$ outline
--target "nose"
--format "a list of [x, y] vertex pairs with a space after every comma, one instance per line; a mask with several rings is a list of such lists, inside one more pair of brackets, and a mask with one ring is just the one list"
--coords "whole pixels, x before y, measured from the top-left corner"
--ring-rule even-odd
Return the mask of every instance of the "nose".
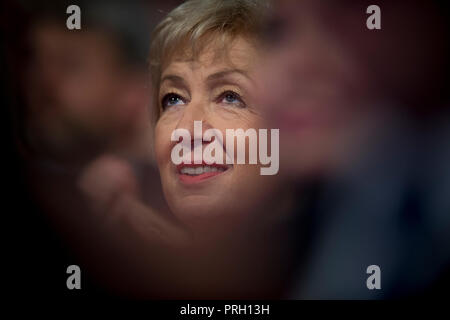
[[201, 161], [203, 152], [204, 145], [210, 143], [203, 140], [203, 132], [212, 127], [209, 120], [211, 117], [211, 113], [209, 110], [207, 102], [199, 101], [191, 101], [183, 110], [183, 112], [175, 129], [183, 129], [187, 130], [190, 134], [191, 139], [190, 143], [191, 155], [191, 162], [199, 163], [195, 161]]
[[[202, 132], [210, 128], [212, 128], [211, 123], [212, 117], [212, 113], [208, 109], [207, 103], [199, 101], [197, 102], [191, 102], [184, 108], [182, 115], [179, 120], [177, 124], [176, 129], [184, 129], [188, 130], [193, 140], [194, 139], [201, 139]], [[199, 132], [198, 127], [198, 121], [201, 121], [201, 132]], [[197, 127], [197, 130], [194, 128]]]

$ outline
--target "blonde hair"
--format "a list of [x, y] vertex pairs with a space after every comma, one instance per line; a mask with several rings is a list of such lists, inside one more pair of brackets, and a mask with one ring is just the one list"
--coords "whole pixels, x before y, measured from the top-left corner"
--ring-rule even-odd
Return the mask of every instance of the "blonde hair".
[[184, 49], [195, 59], [209, 41], [214, 38], [222, 39], [225, 46], [225, 39], [234, 39], [238, 36], [245, 36], [252, 40], [259, 36], [268, 7], [268, 0], [188, 0], [173, 10], [158, 24], [153, 33], [150, 48], [150, 70], [153, 88], [155, 88], [153, 96], [154, 104], [152, 117], [155, 122], [159, 117], [159, 112], [158, 92], [163, 68], [170, 62], [174, 55]]

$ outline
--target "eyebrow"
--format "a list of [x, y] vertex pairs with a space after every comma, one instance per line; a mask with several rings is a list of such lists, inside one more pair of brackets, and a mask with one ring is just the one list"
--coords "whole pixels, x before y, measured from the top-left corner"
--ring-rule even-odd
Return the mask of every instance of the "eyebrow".
[[166, 81], [169, 81], [180, 84], [185, 86], [186, 84], [185, 80], [181, 77], [177, 75], [170, 74], [163, 76], [160, 82], [161, 84]]
[[228, 69], [230, 70], [225, 70], [217, 72], [212, 74], [207, 77], [207, 81], [210, 82], [218, 80], [224, 78], [229, 75], [235, 73], [241, 74], [252, 82], [254, 82], [254, 81], [248, 74], [248, 73], [243, 70], [237, 69]]
[[[252, 82], [254, 82], [254, 81], [248, 74], [248, 73], [243, 70], [239, 69], [228, 69], [230, 70], [225, 70], [217, 72], [212, 74], [207, 77], [207, 82], [213, 82], [222, 79], [231, 74], [236, 73], [243, 75], [244, 77], [248, 79]], [[160, 82], [161, 84], [166, 81], [170, 81], [174, 83], [179, 84], [183, 86], [187, 86], [187, 84], [185, 80], [180, 76], [172, 74], [168, 74], [162, 77]]]

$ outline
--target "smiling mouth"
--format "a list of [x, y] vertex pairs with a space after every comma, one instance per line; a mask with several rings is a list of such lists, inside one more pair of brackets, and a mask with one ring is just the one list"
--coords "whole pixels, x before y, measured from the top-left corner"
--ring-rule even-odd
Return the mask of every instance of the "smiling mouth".
[[201, 164], [181, 164], [177, 166], [177, 171], [180, 181], [187, 184], [191, 184], [198, 183], [216, 176], [220, 175], [229, 170], [232, 166], [228, 165], [218, 164], [209, 164], [203, 163]]

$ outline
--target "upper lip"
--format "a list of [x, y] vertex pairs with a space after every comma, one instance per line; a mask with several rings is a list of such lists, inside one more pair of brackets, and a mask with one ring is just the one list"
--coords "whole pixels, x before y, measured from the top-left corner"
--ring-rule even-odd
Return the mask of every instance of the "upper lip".
[[231, 167], [231, 165], [223, 164], [211, 163], [213, 164], [208, 164], [204, 161], [203, 160], [201, 164], [187, 163], [182, 163], [176, 166], [178, 172], [180, 173], [181, 169], [185, 167], [193, 168], [205, 166], [210, 166], [214, 167], [227, 169]]

